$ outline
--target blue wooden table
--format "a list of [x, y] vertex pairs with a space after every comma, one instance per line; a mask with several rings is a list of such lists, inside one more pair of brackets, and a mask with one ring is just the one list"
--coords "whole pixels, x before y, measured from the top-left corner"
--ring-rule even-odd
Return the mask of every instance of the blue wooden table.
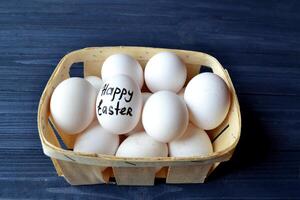
[[[100, 199], [195, 199], [252, 199], [256, 198], [267, 199], [300, 199], [300, 1], [295, 1], [201, 1], [148, 1], [134, 0], [130, 1], [64, 0], [24, 1], [11, 0], [0, 2], [0, 187], [0, 198], [57, 199]], [[39, 98], [48, 79], [62, 56], [71, 51], [90, 46], [110, 46], [113, 45], [132, 45], [186, 49], [206, 52], [215, 56], [229, 71], [237, 91], [240, 102], [242, 115], [242, 137], [232, 160], [220, 166], [207, 180], [206, 184], [182, 185], [169, 185], [159, 182], [153, 187], [122, 187], [114, 185], [103, 185], [72, 187], [65, 182], [63, 178], [57, 176], [49, 158], [43, 155], [38, 135], [36, 120]]]

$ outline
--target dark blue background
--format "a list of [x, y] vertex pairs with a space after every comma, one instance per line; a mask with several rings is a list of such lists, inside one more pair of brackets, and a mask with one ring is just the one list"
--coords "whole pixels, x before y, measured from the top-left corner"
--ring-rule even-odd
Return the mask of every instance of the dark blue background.
[[[22, 1], [10, 0], [0, 2], [0, 170], [0, 198], [50, 198], [81, 199], [102, 197], [109, 199], [211, 199], [250, 199], [256, 198], [270, 199], [279, 198], [300, 199], [300, 20], [300, 1], [195, 1], [173, 1], [169, 0], [159, 1], [136, 0], [130, 1], [62, 0], [46, 1]], [[71, 51], [90, 46], [107, 46], [110, 45], [130, 45], [175, 48], [202, 51], [214, 55], [229, 71], [237, 91], [241, 106], [242, 116], [242, 136], [233, 159], [222, 166], [210, 176], [205, 184], [185, 185], [167, 185], [159, 182], [153, 187], [123, 187], [112, 185], [102, 185], [73, 187], [67, 184], [63, 178], [57, 176], [49, 158], [43, 155], [38, 135], [36, 121], [39, 98], [48, 79], [62, 56]]]

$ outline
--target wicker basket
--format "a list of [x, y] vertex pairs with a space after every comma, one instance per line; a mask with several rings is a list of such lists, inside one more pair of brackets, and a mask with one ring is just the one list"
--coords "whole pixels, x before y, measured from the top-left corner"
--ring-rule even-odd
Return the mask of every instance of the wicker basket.
[[[241, 120], [238, 100], [232, 83], [228, 73], [215, 58], [205, 53], [190, 51], [169, 49], [138, 47], [99, 47], [94, 48], [87, 48], [69, 53], [60, 61], [47, 84], [40, 100], [38, 112], [38, 129], [44, 153], [51, 158], [59, 176], [63, 176], [71, 185], [80, 185], [104, 183], [109, 183], [112, 177], [114, 177], [118, 185], [153, 185], [155, 178], [165, 178], [167, 183], [203, 183], [206, 177], [222, 162], [230, 159], [239, 140], [241, 128]], [[76, 136], [66, 134], [52, 125], [49, 104], [52, 92], [58, 84], [69, 77], [69, 70], [73, 63], [83, 62], [85, 76], [94, 75], [99, 75], [103, 61], [110, 55], [117, 53], [126, 53], [138, 60], [143, 67], [150, 58], [155, 54], [162, 51], [169, 51], [174, 52], [186, 63], [188, 74], [188, 80], [199, 73], [200, 67], [205, 66], [210, 67], [213, 71], [225, 80], [231, 92], [231, 104], [229, 112], [224, 122], [217, 128], [208, 132], [213, 143], [214, 153], [209, 156], [203, 157], [186, 157], [182, 158], [170, 157], [144, 158], [123, 158], [107, 155], [76, 153], [71, 150], [66, 150], [73, 148], [74, 142]], [[60, 136], [67, 149], [63, 149], [58, 141]], [[156, 173], [154, 167], [163, 166], [162, 170]], [[109, 167], [102, 171], [103, 166]]]

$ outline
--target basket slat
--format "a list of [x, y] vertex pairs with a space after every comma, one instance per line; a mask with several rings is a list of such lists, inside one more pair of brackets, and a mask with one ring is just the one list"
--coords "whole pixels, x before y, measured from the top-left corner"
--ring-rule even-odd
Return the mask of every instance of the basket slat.
[[102, 64], [99, 60], [89, 60], [84, 62], [84, 74], [85, 78], [87, 76], [100, 76], [101, 72], [101, 68]]
[[51, 115], [50, 114], [50, 118], [49, 119], [53, 127], [59, 135], [63, 141], [65, 145], [68, 149], [73, 149], [74, 145], [77, 135], [73, 135], [69, 134], [66, 133], [56, 126], [55, 125], [54, 121]]
[[168, 173], [166, 181], [168, 183], [203, 183], [208, 173], [208, 172], [212, 166], [211, 164], [207, 164], [207, 165], [184, 166], [178, 166], [180, 167], [173, 166], [169, 167]]
[[155, 175], [155, 171], [157, 170], [153, 167], [113, 167], [113, 172], [116, 179], [116, 181], [118, 185], [154, 185]]
[[94, 184], [107, 183], [109, 180], [110, 175], [107, 171], [101, 172], [104, 168], [102, 167], [89, 165], [85, 165], [66, 161], [58, 160], [57, 161], [60, 167], [64, 173], [63, 174], [64, 178], [72, 185], [85, 185]]

